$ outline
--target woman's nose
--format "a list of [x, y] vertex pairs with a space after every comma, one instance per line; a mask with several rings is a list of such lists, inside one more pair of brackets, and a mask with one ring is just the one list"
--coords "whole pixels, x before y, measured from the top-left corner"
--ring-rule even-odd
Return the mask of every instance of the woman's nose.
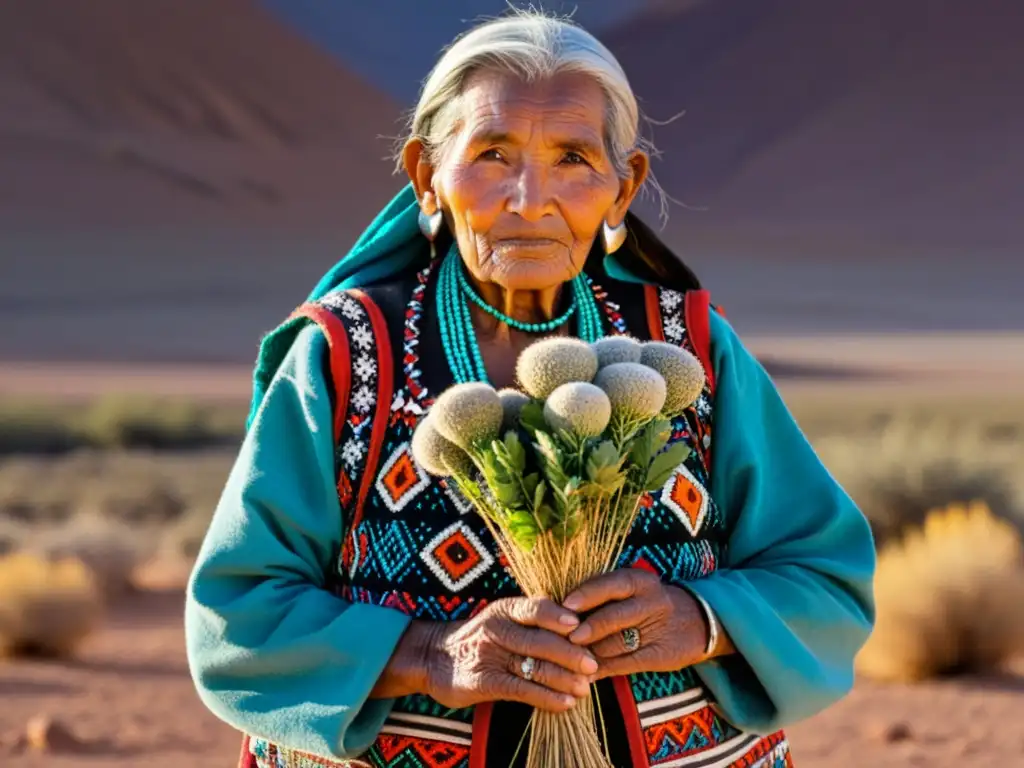
[[550, 195], [549, 184], [546, 172], [532, 165], [523, 167], [514, 182], [509, 201], [509, 210], [529, 221], [535, 221], [550, 213], [553, 206], [553, 202]]

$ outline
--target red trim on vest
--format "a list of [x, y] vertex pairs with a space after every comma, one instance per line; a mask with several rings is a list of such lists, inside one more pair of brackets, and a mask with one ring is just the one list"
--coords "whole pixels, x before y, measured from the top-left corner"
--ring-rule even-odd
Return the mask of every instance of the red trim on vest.
[[250, 753], [250, 736], [246, 734], [243, 738], [239, 760], [238, 768], [257, 768], [256, 757]]
[[334, 438], [336, 442], [340, 439], [347, 411], [350, 390], [351, 360], [347, 333], [341, 320], [325, 308], [314, 304], [303, 304], [292, 313], [291, 318], [304, 317], [316, 323], [324, 334], [330, 350], [329, 362], [335, 394], [334, 429]]
[[715, 378], [711, 351], [710, 328], [710, 293], [705, 290], [695, 290], [686, 292], [684, 311], [687, 330], [692, 345], [698, 357], [704, 368], [710, 390], [714, 395], [715, 389]]
[[632, 765], [636, 768], [645, 768], [649, 766], [649, 762], [645, 739], [635, 698], [628, 677], [624, 676], [612, 677], [612, 684], [623, 716]]
[[656, 286], [647, 283], [644, 287], [646, 312], [649, 331], [652, 340], [657, 341], [665, 341], [661, 317], [660, 304], [658, 290]]
[[486, 762], [488, 743], [493, 711], [493, 704], [489, 702], [479, 703], [475, 708], [473, 718], [469, 764], [468, 768], [486, 768]]
[[348, 529], [353, 531], [361, 521], [366, 499], [373, 484], [387, 430], [393, 393], [393, 359], [386, 321], [379, 307], [368, 295], [359, 290], [351, 290], [350, 294], [362, 303], [370, 320], [377, 349], [378, 369], [378, 387], [376, 407], [367, 457], [360, 483], [354, 514]]

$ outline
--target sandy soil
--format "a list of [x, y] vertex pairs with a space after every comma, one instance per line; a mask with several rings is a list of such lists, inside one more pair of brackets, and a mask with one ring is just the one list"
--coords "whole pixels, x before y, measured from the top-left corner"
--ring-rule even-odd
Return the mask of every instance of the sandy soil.
[[[745, 344], [761, 361], [786, 393], [827, 390], [913, 392], [916, 398], [926, 390], [937, 395], [951, 391], [997, 393], [1019, 392], [1024, 381], [1024, 333], [998, 333], [761, 335], [744, 335]], [[120, 394], [215, 399], [247, 398], [251, 390], [251, 365], [247, 363], [159, 363], [45, 361], [4, 361], [0, 354], [0, 396], [31, 397], [91, 398], [116, 393]]]
[[[119, 605], [105, 631], [96, 637], [78, 662], [64, 663], [19, 662], [0, 665], [0, 765], [16, 758], [13, 744], [32, 716], [47, 715], [67, 726], [81, 743], [50, 753], [22, 753], [15, 762], [21, 768], [126, 768], [143, 765], [155, 768], [224, 768], [235, 764], [239, 742], [237, 734], [209, 714], [195, 696], [184, 660], [181, 618], [182, 593], [178, 589], [147, 591]], [[1024, 717], [1024, 678], [951, 681], [914, 687], [859, 686], [850, 697], [820, 716], [789, 729], [799, 768], [854, 768], [922, 765], [934, 768], [1024, 764], [1024, 731], [1010, 725]]]

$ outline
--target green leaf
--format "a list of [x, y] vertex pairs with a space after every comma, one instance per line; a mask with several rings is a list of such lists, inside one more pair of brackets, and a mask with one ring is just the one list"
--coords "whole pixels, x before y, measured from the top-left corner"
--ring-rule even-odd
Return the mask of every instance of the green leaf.
[[671, 422], [664, 419], [655, 419], [646, 425], [635, 438], [632, 444], [629, 455], [631, 462], [640, 467], [646, 469], [667, 443], [671, 435]]
[[538, 431], [544, 431], [548, 428], [544, 416], [542, 403], [536, 400], [532, 400], [524, 405], [519, 412], [519, 423], [532, 434]]
[[506, 433], [504, 440], [504, 447], [510, 462], [509, 466], [511, 471], [517, 474], [524, 474], [526, 467], [526, 452], [516, 432], [511, 430]]
[[554, 487], [561, 487], [567, 482], [568, 476], [564, 467], [564, 456], [561, 450], [549, 433], [538, 430], [535, 434], [537, 454], [544, 474], [550, 485]]
[[535, 474], [530, 476], [532, 478], [537, 478], [538, 482], [533, 487], [533, 508], [536, 512], [543, 507], [547, 491], [547, 487], [545, 483], [539, 480], [539, 476]]
[[651, 463], [646, 476], [644, 486], [645, 490], [652, 491], [664, 485], [683, 461], [688, 457], [691, 451], [685, 443], [679, 442], [672, 445], [656, 456]]
[[520, 546], [527, 550], [531, 549], [540, 533], [538, 526], [532, 515], [524, 511], [518, 511], [509, 515], [505, 522], [506, 527], [514, 541]]
[[513, 482], [501, 481], [502, 482], [488, 483], [496, 500], [503, 505], [509, 508], [520, 508], [523, 504], [523, 497], [518, 484]]
[[587, 467], [588, 473], [595, 470], [610, 467], [618, 467], [622, 460], [618, 450], [612, 442], [606, 440], [596, 445], [589, 454], [587, 461]]
[[613, 493], [626, 482], [626, 475], [622, 470], [625, 459], [611, 441], [605, 441], [598, 444], [591, 452], [586, 463], [586, 475], [593, 487], [586, 490], [589, 493]]
[[567, 519], [575, 515], [579, 508], [581, 499], [580, 494], [581, 482], [579, 478], [574, 477], [569, 479], [559, 494], [555, 495], [560, 498], [561, 504], [560, 503], [563, 520]]
[[535, 515], [538, 526], [542, 531], [548, 531], [555, 527], [559, 522], [557, 514], [549, 504], [543, 503], [536, 507]]

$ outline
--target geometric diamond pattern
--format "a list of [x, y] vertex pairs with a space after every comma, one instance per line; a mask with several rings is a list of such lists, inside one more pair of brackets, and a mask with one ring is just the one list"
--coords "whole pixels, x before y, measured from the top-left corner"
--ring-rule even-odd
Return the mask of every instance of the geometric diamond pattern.
[[383, 533], [377, 537], [373, 547], [374, 553], [373, 561], [377, 568], [387, 580], [393, 582], [402, 580], [406, 575], [410, 566], [416, 555], [416, 550], [407, 525], [405, 521], [399, 519], [391, 522]]
[[447, 527], [434, 537], [420, 553], [422, 559], [438, 579], [452, 592], [457, 592], [463, 589], [484, 573], [492, 566], [494, 559], [470, 528], [460, 520]]
[[469, 764], [469, 748], [460, 745], [420, 738], [414, 738], [382, 734], [374, 744], [368, 757], [374, 760], [374, 764], [386, 768], [463, 768]]
[[417, 495], [430, 486], [430, 478], [418, 465], [412, 455], [409, 442], [405, 442], [399, 445], [381, 469], [376, 482], [376, 487], [382, 500], [393, 513], [398, 513]]
[[675, 514], [687, 529], [692, 537], [696, 537], [706, 518], [709, 506], [709, 497], [703, 486], [683, 463], [677, 469], [675, 473], [665, 484], [661, 492], [661, 502]]
[[453, 505], [458, 511], [460, 515], [464, 515], [474, 510], [473, 504], [466, 497], [452, 479], [446, 479], [442, 481], [446, 495]]

